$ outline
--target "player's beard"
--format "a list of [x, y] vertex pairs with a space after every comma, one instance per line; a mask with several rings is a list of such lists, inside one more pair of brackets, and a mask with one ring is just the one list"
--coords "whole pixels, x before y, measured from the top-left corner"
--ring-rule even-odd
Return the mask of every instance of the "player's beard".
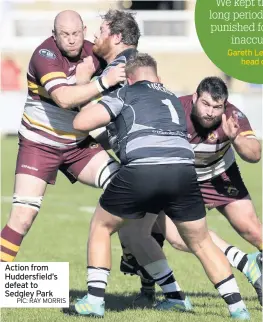
[[199, 114], [197, 106], [194, 102], [192, 105], [191, 118], [192, 121], [196, 131], [200, 136], [204, 137], [208, 135], [210, 133], [215, 130], [220, 126], [222, 121], [222, 117], [221, 115], [210, 119], [206, 117], [203, 117]]
[[111, 51], [111, 48], [109, 39], [105, 39], [101, 44], [95, 42], [95, 44], [93, 46], [93, 52], [99, 57], [104, 58], [108, 56], [110, 51]]

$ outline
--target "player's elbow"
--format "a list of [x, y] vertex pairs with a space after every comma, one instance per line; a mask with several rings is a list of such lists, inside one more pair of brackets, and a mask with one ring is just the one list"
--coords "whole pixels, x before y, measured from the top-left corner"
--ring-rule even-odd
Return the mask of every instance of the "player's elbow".
[[254, 157], [253, 159], [253, 163], [256, 163], [260, 161], [261, 159], [261, 155], [262, 151], [261, 150], [261, 146], [260, 141], [259, 143], [258, 141], [254, 143], [253, 151], [254, 153], [253, 152]]
[[67, 109], [71, 108], [71, 105], [66, 98], [60, 97], [55, 100], [56, 103], [60, 108]]
[[67, 109], [71, 108], [71, 104], [68, 103], [68, 102], [61, 100], [63, 101], [59, 101], [57, 104], [60, 108]]
[[252, 162], [255, 163], [259, 162], [261, 159], [261, 149], [260, 151], [256, 151], [254, 154], [254, 157]]
[[248, 162], [251, 163], [258, 163], [261, 159], [261, 148], [257, 148], [255, 149], [256, 148], [252, 149], [248, 156], [244, 156], [244, 158], [241, 158]]
[[73, 128], [76, 130], [81, 131], [82, 129], [82, 124], [81, 120], [77, 117], [73, 120]]
[[262, 156], [258, 153], [256, 152], [252, 152], [248, 155], [244, 155], [240, 154], [241, 159], [242, 159], [247, 162], [250, 163], [258, 163], [260, 161], [261, 157]]
[[246, 148], [245, 150], [244, 148], [243, 154], [241, 151], [240, 157], [245, 161], [251, 163], [256, 163], [260, 161], [261, 159], [261, 146], [260, 142], [257, 139], [251, 138], [247, 141]]

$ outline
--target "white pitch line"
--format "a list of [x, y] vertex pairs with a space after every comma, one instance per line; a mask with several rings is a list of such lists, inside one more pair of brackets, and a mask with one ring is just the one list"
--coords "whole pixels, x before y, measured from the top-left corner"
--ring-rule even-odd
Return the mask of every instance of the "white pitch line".
[[94, 207], [86, 206], [82, 207], [84, 206], [80, 207], [77, 209], [83, 212], [94, 213], [94, 212], [96, 208]]
[[1, 196], [1, 202], [5, 203], [9, 203], [13, 201], [13, 197], [11, 196]]

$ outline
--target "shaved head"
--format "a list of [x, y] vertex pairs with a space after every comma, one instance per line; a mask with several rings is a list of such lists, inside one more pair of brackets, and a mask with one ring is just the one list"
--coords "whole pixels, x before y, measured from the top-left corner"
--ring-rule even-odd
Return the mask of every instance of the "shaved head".
[[55, 17], [54, 24], [53, 36], [56, 42], [58, 47], [61, 51], [65, 55], [72, 58], [77, 57], [80, 53], [83, 47], [86, 29], [83, 24], [83, 21], [80, 15], [76, 12], [72, 10], [66, 10], [61, 12]]
[[78, 24], [83, 27], [83, 21], [81, 17], [76, 11], [70, 10], [66, 10], [61, 12], [55, 17], [54, 24], [54, 28], [55, 32], [58, 28], [65, 26], [68, 26], [72, 24], [74, 24], [78, 25]]

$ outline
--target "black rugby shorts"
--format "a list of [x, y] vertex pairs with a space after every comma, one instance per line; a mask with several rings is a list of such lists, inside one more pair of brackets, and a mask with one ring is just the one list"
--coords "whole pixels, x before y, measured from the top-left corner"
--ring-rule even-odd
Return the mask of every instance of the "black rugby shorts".
[[155, 165], [123, 166], [109, 184], [100, 199], [100, 204], [102, 208], [112, 214], [123, 218], [132, 219], [138, 219], [144, 217], [146, 212], [157, 214], [163, 209], [170, 218], [181, 221], [192, 221], [200, 219], [204, 217], [206, 213], [195, 170], [194, 165], [186, 164], [169, 164], [165, 165]]

